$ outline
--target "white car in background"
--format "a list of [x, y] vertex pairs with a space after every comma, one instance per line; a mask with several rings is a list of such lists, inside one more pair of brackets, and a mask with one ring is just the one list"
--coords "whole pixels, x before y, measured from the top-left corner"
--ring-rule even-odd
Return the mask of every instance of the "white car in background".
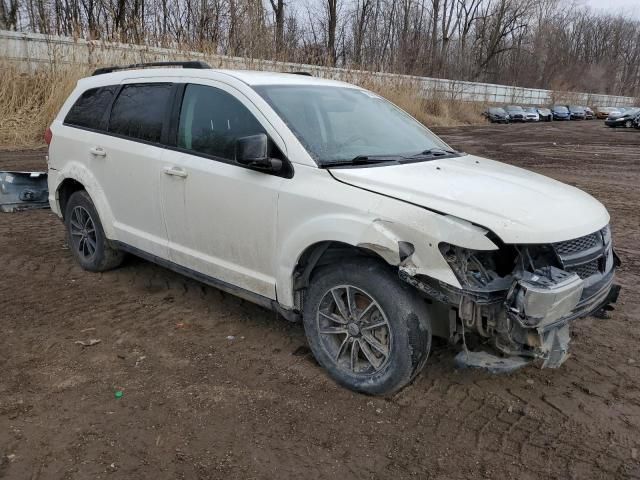
[[409, 383], [425, 365], [434, 335], [461, 345], [465, 334], [479, 335], [494, 354], [527, 361], [538, 359], [544, 366], [557, 367], [567, 359], [570, 323], [615, 302], [618, 290], [613, 281], [616, 262], [607, 211], [599, 201], [572, 186], [506, 164], [456, 151], [413, 118], [376, 94], [350, 84], [295, 74], [215, 70], [196, 62], [171, 63], [174, 68], [104, 68], [79, 82], [48, 130], [50, 207], [64, 221], [72, 255], [84, 269], [100, 273], [119, 266], [125, 253], [134, 254], [274, 310], [293, 321], [301, 320], [315, 358], [341, 385], [370, 394], [389, 394]]
[[524, 108], [525, 114], [525, 120], [531, 122], [531, 121], [536, 122], [540, 121], [540, 116], [537, 108], [535, 107], [526, 107]]

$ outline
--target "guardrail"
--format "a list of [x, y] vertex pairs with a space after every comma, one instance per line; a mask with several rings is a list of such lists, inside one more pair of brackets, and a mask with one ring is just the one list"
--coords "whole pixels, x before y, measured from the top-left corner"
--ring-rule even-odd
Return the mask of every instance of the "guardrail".
[[438, 96], [465, 101], [477, 101], [500, 104], [548, 105], [558, 101], [595, 106], [630, 106], [637, 103], [637, 98], [577, 92], [561, 92], [502, 85], [442, 79], [386, 73], [324, 67], [312, 65], [209, 54], [185, 50], [108, 42], [0, 30], [0, 58], [24, 64], [25, 68], [34, 69], [50, 63], [91, 66], [159, 61], [178, 59], [203, 60], [215, 67], [223, 68], [286, 71], [308, 71], [317, 76], [355, 82], [362, 78], [381, 82], [408, 81], [417, 83], [427, 96]]

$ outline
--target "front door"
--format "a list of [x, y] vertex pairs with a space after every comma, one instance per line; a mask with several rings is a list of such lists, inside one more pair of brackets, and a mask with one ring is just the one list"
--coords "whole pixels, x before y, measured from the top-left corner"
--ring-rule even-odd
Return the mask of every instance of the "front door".
[[257, 111], [249, 102], [243, 103], [230, 87], [187, 84], [185, 89], [179, 116], [175, 150], [166, 150], [163, 156], [162, 205], [168, 233], [170, 258], [173, 262], [206, 275], [275, 300], [275, 255], [277, 200], [280, 186], [285, 179], [269, 174], [248, 169], [235, 162], [235, 143], [237, 138], [266, 132], [256, 117]]

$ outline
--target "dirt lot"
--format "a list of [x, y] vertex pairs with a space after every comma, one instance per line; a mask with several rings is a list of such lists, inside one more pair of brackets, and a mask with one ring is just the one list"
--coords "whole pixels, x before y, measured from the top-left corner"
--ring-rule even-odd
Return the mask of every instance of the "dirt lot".
[[[454, 349], [442, 345], [433, 352], [426, 369], [412, 385], [391, 399], [370, 398], [338, 388], [314, 362], [305, 345], [302, 327], [279, 319], [270, 312], [131, 257], [123, 268], [104, 274], [89, 274], [76, 267], [65, 244], [62, 225], [48, 210], [0, 215], [0, 478], [25, 479], [306, 478], [441, 478], [445, 479], [496, 478], [540, 479], [640, 478], [640, 132], [605, 128], [600, 121], [438, 129], [454, 147], [526, 167], [585, 189], [605, 203], [611, 212], [615, 243], [624, 263], [617, 276], [623, 288], [618, 308], [608, 320], [585, 318], [574, 325], [573, 357], [559, 370], [524, 369], [509, 376], [495, 376], [479, 371], [456, 371], [453, 366]], [[46, 168], [41, 152], [0, 153], [0, 169]], [[74, 341], [98, 338], [100, 343], [85, 349]], [[125, 392], [121, 400], [114, 397], [116, 389]]]

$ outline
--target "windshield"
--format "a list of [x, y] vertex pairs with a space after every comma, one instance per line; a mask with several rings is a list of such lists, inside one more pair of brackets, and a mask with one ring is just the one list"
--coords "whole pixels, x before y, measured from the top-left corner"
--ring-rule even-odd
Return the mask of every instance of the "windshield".
[[526, 110], [525, 111], [529, 113], [537, 113], [537, 109], [534, 107], [528, 107], [524, 109]]
[[507, 111], [522, 112], [523, 110], [523, 108], [519, 106], [508, 106], [507, 109]]
[[557, 112], [564, 113], [568, 112], [568, 109], [564, 106], [554, 106], [553, 109]]
[[502, 108], [490, 108], [489, 111], [490, 113], [495, 114], [504, 114], [506, 113], [504, 109]]
[[452, 150], [452, 149], [416, 120], [376, 94], [355, 88], [327, 86], [308, 85], [268, 85], [253, 87], [269, 104], [283, 120], [314, 159], [321, 165], [348, 162], [357, 157], [384, 156], [412, 156], [434, 149]]
[[577, 112], [584, 112], [584, 108], [579, 106], [571, 106], [569, 107], [570, 111]]

